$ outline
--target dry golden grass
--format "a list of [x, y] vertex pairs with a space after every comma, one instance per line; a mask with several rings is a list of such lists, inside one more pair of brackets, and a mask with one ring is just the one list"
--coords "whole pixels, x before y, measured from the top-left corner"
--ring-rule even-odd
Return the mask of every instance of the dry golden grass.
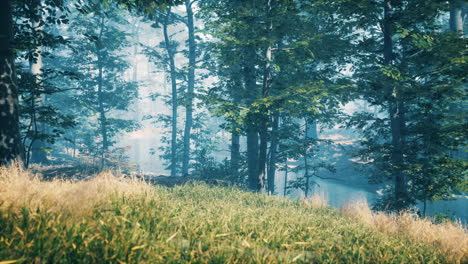
[[126, 196], [139, 195], [153, 191], [151, 186], [137, 179], [128, 179], [121, 177], [114, 176], [111, 172], [104, 172], [97, 175], [86, 181], [77, 181], [73, 182], [64, 180], [42, 181], [39, 176], [31, 173], [22, 169], [18, 166], [12, 166], [8, 168], [4, 167], [0, 167], [0, 209], [10, 207], [16, 208], [25, 207], [33, 210], [38, 209], [44, 209], [57, 212], [79, 216], [85, 214], [97, 206], [109, 200], [113, 194], [125, 194]]
[[341, 212], [345, 215], [362, 222], [380, 232], [400, 236], [409, 236], [412, 240], [435, 245], [440, 248], [457, 263], [468, 263], [468, 236], [466, 228], [462, 225], [458, 223], [452, 223], [448, 222], [439, 224], [435, 224], [428, 219], [420, 218], [413, 213], [406, 212], [397, 215], [393, 214], [388, 214], [381, 212], [372, 212], [369, 207], [366, 201], [360, 201], [346, 205], [341, 208]]
[[328, 201], [323, 197], [325, 196], [315, 193], [314, 192], [313, 196], [305, 198], [303, 198], [300, 200], [306, 207], [318, 209], [319, 208], [324, 208], [328, 207]]
[[[270, 246], [275, 250], [281, 245], [304, 240], [310, 230], [315, 230], [314, 236], [309, 237], [317, 243], [335, 253], [314, 255], [317, 261], [333, 262], [338, 257], [349, 260], [363, 257], [373, 264], [378, 258], [386, 259], [385, 254], [395, 254], [386, 262], [395, 263], [399, 260], [418, 260], [414, 263], [426, 263], [421, 259], [432, 259], [428, 254], [443, 252], [450, 262], [463, 263], [467, 262], [468, 236], [463, 226], [451, 223], [435, 224], [426, 219], [420, 219], [411, 214], [391, 215], [372, 212], [366, 202], [357, 202], [341, 208], [342, 213], [358, 221], [350, 221], [334, 211], [326, 208], [328, 203], [322, 196], [316, 195], [300, 201], [301, 206], [295, 207], [293, 201], [242, 192], [236, 189], [210, 188], [206, 186], [188, 186], [171, 189], [155, 188], [139, 180], [114, 176], [111, 172], [102, 173], [85, 181], [67, 181], [63, 180], [41, 181], [39, 176], [14, 166], [9, 168], [0, 167], [0, 209], [6, 211], [20, 209], [25, 207], [32, 211], [39, 209], [64, 215], [89, 218], [102, 208], [114, 208], [122, 214], [132, 203], [127, 198], [136, 198], [134, 204], [145, 204], [139, 214], [129, 213], [126, 218], [138, 218], [131, 221], [141, 223], [149, 231], [141, 233], [141, 237], [147, 237], [149, 243], [155, 243], [147, 235], [155, 233], [153, 220], [159, 217], [158, 232], [166, 232], [168, 236], [174, 233], [174, 216], [178, 219], [190, 219], [185, 222], [194, 225], [192, 234], [206, 233], [209, 238], [218, 237], [209, 233], [207, 213], [212, 211], [211, 222], [219, 221], [219, 225], [210, 227], [215, 234], [239, 234], [239, 241], [246, 240], [241, 234], [252, 234], [251, 225], [258, 224], [254, 230], [256, 234], [269, 234], [260, 240], [268, 244], [258, 246], [259, 252]], [[369, 245], [374, 245], [380, 249], [366, 251], [365, 256], [355, 255], [356, 242], [354, 238], [362, 235], [362, 240], [382, 239], [385, 243], [369, 242]], [[240, 254], [221, 251], [213, 255], [214, 259], [225, 255], [230, 258]], [[335, 234], [353, 234], [344, 241], [341, 235], [332, 244], [331, 239]], [[137, 229], [131, 227], [128, 231], [128, 241], [133, 241]], [[379, 235], [369, 235], [368, 230], [360, 222], [374, 229]], [[116, 204], [111, 203], [118, 194], [126, 196]], [[411, 243], [407, 238], [417, 242], [401, 249], [401, 243]], [[237, 232], [226, 231], [226, 226], [245, 231]], [[50, 242], [38, 229], [37, 237]], [[258, 217], [271, 220], [268, 224], [258, 221]], [[17, 249], [11, 248], [2, 252], [7, 255]], [[71, 228], [66, 221], [62, 223], [61, 228]], [[394, 243], [397, 250], [387, 251]], [[7, 232], [7, 236], [11, 236], [17, 229], [11, 228], [11, 234]], [[336, 253], [337, 245], [345, 251]], [[115, 226], [110, 213], [110, 226]], [[99, 215], [100, 219], [107, 219], [108, 215]], [[114, 248], [119, 248], [125, 245], [117, 243]], [[25, 248], [18, 245], [18, 253]], [[290, 227], [296, 227], [297, 231], [291, 232]], [[224, 220], [220, 220], [221, 214], [226, 214]], [[276, 238], [271, 240], [272, 232], [276, 234]], [[210, 240], [207, 245], [218, 244]], [[167, 237], [157, 238], [167, 242]], [[69, 238], [64, 239], [63, 243], [69, 243]], [[239, 218], [233, 218], [233, 214], [239, 214]], [[252, 257], [245, 252], [245, 258]], [[269, 226], [270, 230], [264, 230], [265, 226]], [[89, 226], [91, 235], [94, 229]], [[136, 244], [144, 243], [137, 239]], [[21, 227], [22, 230], [33, 227]], [[133, 252], [126, 249], [121, 252]], [[153, 256], [149, 250], [147, 256]], [[306, 221], [298, 226], [299, 221]], [[398, 250], [406, 252], [400, 254]], [[183, 211], [186, 215], [181, 217]]]

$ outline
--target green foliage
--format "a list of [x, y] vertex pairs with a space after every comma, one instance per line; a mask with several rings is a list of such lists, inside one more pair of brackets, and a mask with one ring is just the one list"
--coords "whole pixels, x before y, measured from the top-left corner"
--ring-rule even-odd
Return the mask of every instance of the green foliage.
[[22, 263], [38, 262], [63, 263], [259, 263], [450, 263], [437, 246], [415, 242], [404, 236], [396, 237], [377, 232], [328, 208], [313, 209], [298, 201], [244, 192], [234, 188], [220, 188], [189, 184], [169, 189], [157, 186], [154, 194], [142, 194], [136, 197], [116, 196], [107, 203], [98, 205], [90, 215], [73, 217], [45, 210], [23, 210], [4, 209], [0, 210], [0, 260]]
[[[348, 125], [363, 130], [361, 157], [375, 166], [376, 170], [371, 176], [371, 181], [380, 182], [396, 181], [397, 175], [403, 175], [407, 189], [407, 195], [402, 202], [407, 206], [418, 201], [445, 199], [450, 198], [454, 187], [460, 184], [467, 166], [466, 161], [462, 161], [452, 152], [465, 148], [467, 131], [466, 124], [466, 110], [462, 109], [466, 102], [466, 73], [468, 65], [464, 59], [466, 51], [466, 39], [461, 38], [450, 32], [442, 31], [439, 20], [449, 8], [448, 2], [434, 1], [410, 1], [406, 2], [390, 1], [391, 11], [384, 18], [384, 6], [382, 2], [331, 1], [329, 4], [338, 10], [340, 23], [344, 22], [357, 31], [355, 45], [356, 50], [354, 75], [359, 90], [357, 94], [371, 105], [378, 107], [379, 113], [356, 113], [349, 121]], [[382, 50], [384, 43], [384, 32], [389, 34], [386, 44], [392, 44], [392, 53]], [[388, 204], [382, 207], [392, 209], [390, 204], [395, 204], [394, 196], [389, 195]], [[401, 147], [397, 146], [398, 136], [401, 130]], [[392, 123], [392, 118], [397, 123], [398, 131]], [[395, 158], [398, 154], [402, 157], [401, 161]], [[381, 27], [386, 23], [388, 31]], [[398, 192], [395, 188], [388, 192]], [[393, 111], [398, 107], [398, 112]]]

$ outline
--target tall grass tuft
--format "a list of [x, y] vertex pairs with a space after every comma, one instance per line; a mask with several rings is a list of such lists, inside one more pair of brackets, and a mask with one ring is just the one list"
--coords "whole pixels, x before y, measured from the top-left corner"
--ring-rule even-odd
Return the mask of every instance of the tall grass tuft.
[[9, 167], [0, 167], [0, 208], [29, 208], [30, 210], [45, 209], [56, 212], [74, 215], [84, 215], [104, 202], [109, 201], [113, 194], [124, 194], [128, 196], [140, 195], [153, 190], [151, 186], [137, 179], [128, 179], [121, 176], [116, 176], [109, 172], [103, 172], [85, 181], [76, 181], [76, 182], [64, 180], [42, 181], [39, 175], [24, 170], [19, 166], [11, 166]]
[[460, 223], [445, 222], [440, 224], [435, 224], [429, 219], [421, 218], [414, 213], [409, 212], [405, 212], [398, 214], [389, 214], [382, 212], [373, 212], [370, 208], [366, 201], [358, 201], [346, 205], [341, 208], [341, 212], [345, 215], [364, 223], [380, 232], [391, 235], [404, 236], [409, 236], [412, 240], [434, 245], [439, 248], [456, 263], [468, 263], [468, 236], [466, 228]]

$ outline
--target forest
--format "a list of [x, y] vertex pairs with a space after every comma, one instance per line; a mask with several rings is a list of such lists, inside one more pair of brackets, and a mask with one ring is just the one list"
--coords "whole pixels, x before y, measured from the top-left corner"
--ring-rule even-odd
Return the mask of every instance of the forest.
[[[468, 260], [468, 224], [467, 85], [468, 72], [466, 26], [468, 2], [461, 0], [23, 0], [0, 0], [0, 187], [0, 263], [400, 263], [462, 263]], [[76, 219], [79, 214], [88, 217], [86, 223]], [[314, 239], [307, 230], [319, 230]], [[51, 225], [59, 232], [43, 229]]]

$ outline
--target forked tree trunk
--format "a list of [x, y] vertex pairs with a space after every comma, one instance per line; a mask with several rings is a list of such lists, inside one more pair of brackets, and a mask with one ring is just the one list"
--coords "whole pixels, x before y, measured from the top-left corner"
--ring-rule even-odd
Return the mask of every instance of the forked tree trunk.
[[12, 11], [11, 0], [2, 0], [0, 3], [0, 87], [0, 165], [8, 165], [16, 160], [22, 163], [24, 152], [21, 141], [19, 125], [19, 112], [18, 91], [16, 81], [16, 75], [14, 59], [14, 54], [12, 45], [13, 34]]

